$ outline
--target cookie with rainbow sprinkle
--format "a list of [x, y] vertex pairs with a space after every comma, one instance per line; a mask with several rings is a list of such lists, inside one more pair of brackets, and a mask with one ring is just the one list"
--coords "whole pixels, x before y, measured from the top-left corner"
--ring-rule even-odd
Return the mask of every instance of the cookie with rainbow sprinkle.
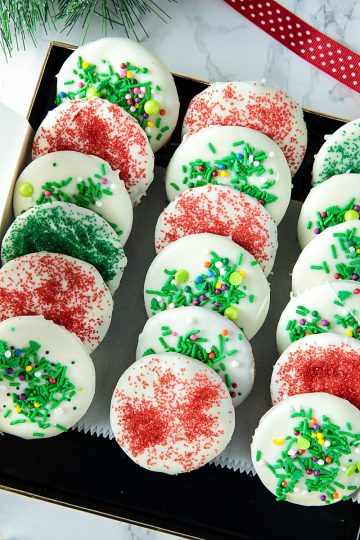
[[347, 173], [333, 176], [323, 183], [317, 185], [311, 189], [302, 207], [299, 218], [298, 225], [298, 237], [299, 243], [302, 249], [314, 238], [327, 228], [347, 221], [360, 220], [360, 174]]
[[119, 177], [118, 173], [112, 170], [108, 163], [97, 157], [70, 151], [63, 151], [43, 155], [30, 163], [22, 172], [15, 185], [13, 197], [13, 206], [15, 217], [33, 206], [56, 201], [69, 202], [96, 212], [106, 220], [118, 234], [123, 246], [126, 242], [132, 228], [133, 214], [132, 204], [123, 182]]
[[315, 157], [312, 172], [312, 181], [313, 185], [323, 182], [335, 175], [339, 175], [345, 173], [360, 173], [360, 117], [340, 127], [333, 134], [325, 136], [325, 141], [318, 153]]
[[227, 387], [213, 369], [199, 361], [180, 354], [172, 353], [147, 355], [131, 365], [119, 379], [112, 398], [110, 416], [110, 423], [117, 442], [123, 450], [135, 463], [147, 469], [172, 475], [192, 471], [204, 465], [223, 451], [231, 439], [235, 425], [234, 409]]
[[254, 360], [251, 346], [246, 338], [239, 328], [227, 318], [211, 310], [193, 306], [163, 311], [148, 319], [139, 338], [136, 354], [137, 359], [147, 355], [168, 352], [178, 353], [193, 358], [202, 362], [215, 370], [225, 382], [235, 407], [245, 400], [252, 388], [254, 379]]
[[138, 204], [153, 180], [154, 168], [154, 154], [145, 133], [134, 118], [124, 109], [115, 104], [97, 97], [86, 100], [77, 100], [64, 102], [47, 114], [35, 134], [32, 150], [33, 160], [41, 155], [64, 150], [75, 151], [96, 156], [107, 162], [113, 171], [118, 171], [120, 177], [124, 182], [133, 204]]
[[171, 201], [186, 189], [212, 184], [227, 185], [256, 198], [265, 208], [277, 224], [282, 220], [290, 201], [291, 191], [291, 174], [284, 155], [279, 146], [265, 135], [252, 129], [233, 126], [214, 126], [205, 128], [190, 136], [185, 136], [182, 142], [173, 155], [166, 170], [166, 185], [167, 197]]
[[109, 290], [96, 268], [88, 263], [60, 253], [37, 252], [18, 257], [4, 264], [0, 270], [0, 321], [20, 315], [41, 315], [72, 332], [79, 338], [90, 353], [98, 346], [105, 336], [110, 325], [113, 307], [113, 301]]
[[305, 154], [307, 142], [307, 131], [301, 106], [283, 91], [267, 86], [261, 81], [238, 81], [236, 82], [221, 82], [212, 84], [192, 99], [185, 116], [183, 126], [183, 134], [188, 133], [192, 134], [206, 127], [213, 125], [223, 125], [248, 127], [263, 133], [278, 144], [285, 155], [293, 176], [300, 166]]
[[360, 340], [360, 285], [350, 280], [339, 280], [337, 281], [330, 281], [313, 287], [296, 296], [292, 296], [282, 313], [277, 328], [276, 335], [277, 347], [280, 354], [293, 342], [297, 341], [309, 335], [334, 333]]
[[0, 323], [0, 431], [28, 439], [41, 439], [61, 434], [74, 426], [86, 412], [92, 401], [95, 390], [95, 370], [91, 359], [79, 339], [64, 328], [46, 320], [42, 317], [12, 317]]
[[338, 335], [331, 332], [306, 336], [302, 340], [291, 344], [282, 354], [274, 365], [270, 387], [271, 396], [274, 404], [290, 396], [304, 393], [319, 392], [325, 392], [345, 399], [360, 410], [360, 374], [359, 370], [360, 360], [360, 342], [347, 337]]
[[292, 289], [295, 294], [299, 294], [305, 290], [319, 284], [334, 280], [351, 280], [356, 283], [360, 283], [360, 221], [356, 220], [342, 223], [327, 229], [320, 235], [314, 238], [302, 251], [293, 269], [292, 276]]
[[266, 275], [270, 273], [274, 263], [278, 244], [277, 237], [277, 226], [269, 214], [261, 204], [251, 196], [227, 186], [213, 185], [208, 185], [186, 190], [182, 193], [163, 210], [158, 219], [155, 230], [155, 248], [158, 253], [170, 243], [182, 237], [192, 234], [209, 233], [230, 238], [253, 255]]
[[360, 488], [360, 410], [346, 400], [323, 392], [316, 392], [292, 396], [278, 403], [262, 417], [253, 437], [251, 452], [254, 467], [261, 481], [276, 497], [276, 501], [285, 501], [305, 506], [329, 505], [349, 498]]
[[65, 61], [57, 77], [57, 104], [67, 100], [82, 99], [90, 99], [95, 96], [100, 97], [123, 108], [134, 118], [145, 131], [152, 147], [155, 152], [169, 140], [177, 122], [179, 111], [179, 100], [175, 84], [172, 75], [162, 61], [138, 43], [125, 38], [109, 37], [90, 42], [76, 49]]
[[149, 317], [163, 311], [186, 306], [199, 306], [220, 313], [235, 323], [244, 333], [248, 339], [252, 338], [262, 326], [268, 312], [270, 299], [270, 288], [265, 276], [259, 265], [252, 255], [228, 238], [206, 233], [186, 236], [170, 244], [159, 253], [150, 266], [145, 279], [144, 289], [145, 307]]
[[17, 217], [8, 230], [3, 239], [1, 249], [1, 259], [4, 264], [18, 257], [31, 253], [45, 251], [55, 253], [62, 253], [89, 263], [98, 270], [112, 293], [115, 292], [120, 283], [123, 272], [127, 262], [119, 237], [112, 227], [101, 217], [90, 210], [68, 203], [58, 201], [33, 207]]

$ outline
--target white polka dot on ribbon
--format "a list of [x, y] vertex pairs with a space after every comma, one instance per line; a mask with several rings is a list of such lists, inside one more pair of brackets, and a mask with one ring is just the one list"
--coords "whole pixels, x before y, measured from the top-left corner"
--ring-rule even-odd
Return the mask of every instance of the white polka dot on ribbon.
[[262, 1], [248, 0], [224, 0], [240, 13], [289, 49], [319, 69], [346, 85], [353, 90], [360, 93], [360, 56], [325, 35], [317, 30], [288, 10], [273, 0]]

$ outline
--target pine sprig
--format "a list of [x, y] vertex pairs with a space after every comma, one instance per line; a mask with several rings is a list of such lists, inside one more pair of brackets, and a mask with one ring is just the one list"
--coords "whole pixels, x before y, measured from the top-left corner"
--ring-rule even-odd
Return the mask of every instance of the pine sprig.
[[[128, 37], [133, 37], [137, 40], [142, 39], [136, 30], [138, 26], [147, 38], [148, 34], [142, 22], [143, 15], [154, 14], [164, 22], [171, 18], [154, 0], [60, 0], [56, 3], [48, 0], [0, 0], [0, 46], [6, 56], [11, 54], [14, 49], [25, 48], [25, 41], [28, 35], [36, 46], [36, 31], [41, 25], [46, 31], [50, 21], [57, 21], [58, 30], [70, 32], [79, 22], [84, 30], [83, 40], [85, 40], [90, 27], [99, 17], [102, 22], [102, 34], [106, 35], [109, 29], [121, 27]], [[166, 0], [171, 3], [178, 0]]]

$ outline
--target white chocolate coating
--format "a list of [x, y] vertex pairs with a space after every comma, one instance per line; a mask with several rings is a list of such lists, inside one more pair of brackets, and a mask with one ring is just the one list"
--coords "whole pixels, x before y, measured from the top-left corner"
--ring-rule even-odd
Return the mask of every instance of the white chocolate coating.
[[[252, 129], [233, 126], [211, 126], [203, 129], [190, 136], [185, 136], [182, 142], [173, 155], [166, 170], [166, 188], [167, 196], [170, 201], [174, 200], [179, 194], [198, 182], [217, 183], [238, 189], [254, 196], [257, 188], [257, 200], [265, 200], [269, 195], [269, 202], [263, 205], [277, 224], [281, 222], [290, 201], [291, 191], [291, 173], [284, 155], [279, 146], [267, 136], [260, 132]], [[233, 153], [238, 156], [227, 169], [219, 169], [215, 161], [228, 157]], [[235, 185], [234, 180], [241, 179], [240, 174], [236, 172], [239, 164], [243, 165], [247, 182], [240, 180]], [[192, 162], [198, 161], [205, 162], [205, 172], [199, 171], [197, 166], [191, 166]], [[213, 177], [210, 172], [214, 167], [217, 176]], [[253, 186], [253, 192], [246, 190]], [[260, 154], [260, 162], [255, 155]], [[254, 150], [249, 152], [248, 145]], [[186, 177], [188, 182], [183, 182]], [[260, 153], [264, 153], [264, 158]], [[184, 165], [187, 170], [183, 170]]]
[[[171, 351], [191, 356], [193, 347], [197, 347], [198, 355], [192, 357], [210, 365], [221, 376], [228, 388], [234, 407], [244, 401], [252, 389], [254, 378], [254, 361], [251, 346], [246, 338], [236, 325], [228, 319], [213, 311], [194, 306], [188, 306], [161, 312], [148, 319], [139, 338], [136, 354], [136, 360], [151, 352], [156, 354]], [[213, 347], [218, 351], [223, 349], [223, 354], [219, 353], [214, 357]], [[164, 347], [159, 339], [164, 340], [170, 350]], [[219, 362], [215, 360], [221, 355], [226, 356]], [[177, 344], [182, 338], [182, 345]], [[197, 343], [198, 339], [202, 340]]]
[[54, 202], [33, 207], [18, 216], [4, 236], [1, 248], [1, 257], [3, 264], [15, 258], [29, 253], [43, 251], [66, 254], [94, 265], [99, 271], [113, 294], [119, 286], [124, 269], [127, 263], [119, 238], [112, 227], [101, 217], [92, 211], [70, 203]]
[[[72, 53], [64, 63], [57, 77], [57, 91], [66, 93], [78, 90], [78, 84], [81, 80], [73, 73], [73, 69], [78, 70], [78, 57], [91, 64], [96, 66], [96, 72], [100, 74], [109, 74], [108, 64], [111, 64], [115, 72], [120, 72], [120, 64], [128, 62], [140, 68], [139, 73], [132, 70], [134, 78], [139, 82], [139, 88], [144, 83], [152, 82], [151, 88], [150, 99], [157, 101], [161, 110], [167, 111], [164, 117], [158, 113], [149, 117], [155, 126], [146, 129], [146, 133], [151, 136], [150, 144], [155, 152], [163, 146], [169, 140], [177, 122], [179, 111], [179, 100], [173, 77], [163, 62], [151, 52], [143, 47], [140, 43], [125, 38], [109, 37], [90, 42], [81, 46]], [[157, 119], [161, 119], [161, 125], [156, 127]], [[169, 130], [164, 132], [160, 131], [167, 125]], [[64, 84], [70, 80], [74, 80], [74, 84]], [[147, 72], [143, 73], [141, 68], [146, 68]], [[161, 87], [158, 91], [156, 87]], [[107, 63], [103, 62], [104, 58]]]
[[[345, 173], [345, 174], [336, 175], [321, 184], [318, 184], [310, 190], [309, 194], [305, 200], [300, 213], [298, 224], [298, 240], [302, 250], [311, 240], [317, 236], [313, 231], [317, 228], [328, 227], [326, 217], [329, 218], [332, 216], [327, 216], [321, 220], [320, 227], [319, 226], [317, 212], [324, 212], [328, 208], [336, 206], [340, 209], [347, 208], [352, 210], [354, 205], [360, 205], [360, 174]], [[353, 204], [349, 204], [354, 199]], [[345, 215], [341, 212], [341, 216]], [[345, 220], [342, 218], [340, 222]], [[308, 225], [311, 221], [311, 226]]]
[[[91, 403], [95, 390], [95, 370], [91, 359], [79, 339], [64, 328], [46, 320], [42, 317], [16, 317], [0, 322], [0, 342], [3, 348], [6, 341], [8, 348], [0, 354], [13, 366], [9, 380], [3, 377], [0, 381], [0, 431], [18, 436], [27, 439], [43, 438], [55, 436], [72, 427], [84, 415]], [[49, 400], [41, 395], [38, 390], [33, 396], [37, 399], [25, 399], [27, 388], [31, 388], [31, 383], [27, 381], [26, 377], [30, 378], [35, 386], [42, 386], [49, 389], [53, 383], [63, 390], [55, 392], [53, 400]], [[26, 358], [18, 352], [29, 346], [29, 342], [35, 342], [41, 346], [27, 361], [25, 366], [19, 365], [19, 358]], [[73, 389], [67, 390], [61, 385], [62, 373], [57, 374], [54, 383], [49, 382], [51, 374], [60, 369], [64, 371], [64, 380], [68, 379]], [[48, 416], [44, 419], [36, 417], [37, 422], [31, 421], [25, 412], [37, 411], [36, 402], [40, 405], [38, 409], [41, 413], [46, 409]], [[13, 394], [16, 394], [16, 403], [20, 403], [23, 408], [24, 412], [14, 410], [16, 406], [13, 401]], [[52, 362], [56, 365], [49, 369], [43, 365], [45, 361]], [[18, 387], [10, 386], [10, 382], [18, 382]], [[47, 427], [41, 427], [38, 422], [42, 424], [51, 424]], [[69, 397], [72, 390], [75, 394]], [[13, 346], [14, 350], [9, 349]]]
[[[86, 207], [102, 216], [108, 223], [113, 224], [116, 231], [123, 231], [119, 235], [122, 245], [125, 245], [131, 230], [133, 218], [132, 204], [123, 181], [119, 179], [118, 171], [113, 171], [107, 162], [97, 157], [70, 151], [61, 151], [43, 155], [29, 164], [20, 175], [15, 185], [13, 199], [13, 204], [15, 217], [37, 204], [39, 197], [46, 192], [43, 201], [48, 202], [55, 199], [48, 192], [57, 194], [58, 191], [54, 185], [52, 190], [43, 185], [48, 183], [68, 181], [67, 185], [61, 186], [60, 190], [71, 199], [64, 201]], [[89, 176], [95, 185], [100, 184], [101, 191], [98, 196], [93, 198], [93, 202], [87, 205], [81, 204], [73, 196], [79, 196], [80, 188], [82, 193], [86, 188], [90, 189]], [[32, 192], [30, 196], [21, 195], [25, 185], [27, 189]]]
[[[150, 266], [145, 279], [144, 289], [145, 307], [149, 317], [161, 310], [164, 303], [167, 309], [172, 309], [181, 305], [198, 305], [209, 309], [224, 311], [221, 306], [226, 305], [230, 307], [230, 318], [244, 333], [248, 339], [252, 338], [261, 327], [265, 319], [269, 308], [270, 296], [270, 287], [263, 272], [251, 254], [227, 238], [211, 234], [199, 234], [186, 236], [170, 244], [159, 253]], [[229, 276], [232, 272], [236, 273], [235, 278], [242, 274], [239, 285], [235, 286], [236, 298], [230, 291], [230, 285]], [[186, 281], [178, 283], [175, 271], [184, 270], [187, 275]], [[212, 263], [213, 259], [212, 251], [222, 260]], [[173, 271], [173, 279], [167, 274], [164, 270]], [[199, 288], [197, 283], [199, 276], [203, 276]], [[192, 293], [186, 293], [186, 287], [191, 287]], [[217, 286], [219, 282], [218, 293], [213, 292]], [[223, 292], [221, 288], [223, 284], [226, 288]], [[226, 265], [224, 259], [229, 259]], [[202, 289], [205, 284], [208, 289]], [[179, 300], [177, 295], [184, 298]]]
[[[331, 440], [324, 437], [324, 444], [320, 445], [316, 441], [312, 443], [319, 453], [320, 464], [312, 461], [312, 473], [308, 474], [296, 464], [298, 459], [313, 458], [307, 449], [304, 454], [299, 455], [299, 447], [296, 442], [304, 438], [302, 430], [298, 435], [294, 435], [294, 429], [301, 424], [303, 417], [297, 417], [291, 418], [291, 414], [301, 414], [302, 409], [305, 413], [305, 420], [310, 409], [312, 416], [317, 422], [319, 429], [314, 429], [312, 422], [305, 421], [309, 432], [319, 433], [324, 423], [323, 416], [328, 417], [331, 422], [346, 432], [350, 432], [347, 424], [351, 424], [351, 432], [357, 435], [359, 445], [360, 427], [360, 411], [346, 400], [324, 393], [308, 393], [290, 397], [271, 408], [262, 418], [254, 434], [251, 447], [252, 459], [255, 469], [265, 487], [275, 495], [279, 481], [266, 464], [275, 465], [277, 459], [291, 459], [296, 467], [301, 471], [299, 479], [293, 489], [293, 493], [286, 494], [286, 501], [305, 506], [317, 506], [331, 504], [353, 495], [355, 490], [348, 487], [359, 487], [358, 473], [347, 474], [359, 460], [359, 447], [353, 444], [354, 438], [347, 437], [348, 444], [352, 443], [350, 447], [350, 454], [339, 456], [340, 468], [334, 461], [328, 464], [324, 458], [336, 450], [332, 448]], [[324, 493], [315, 490], [309, 491], [307, 482], [319, 480], [324, 481], [321, 477], [322, 468], [327, 471], [338, 470], [335, 479], [342, 487], [331, 484], [334, 491], [326, 489]], [[286, 450], [288, 446], [287, 436], [293, 437], [294, 441], [289, 450], [297, 459], [292, 459]], [[291, 475], [284, 473], [286, 482], [291, 485]], [[280, 474], [284, 472], [283, 467], [275, 470]], [[320, 470], [320, 475], [315, 475], [314, 470]], [[321, 495], [325, 497], [328, 503], [320, 499]], [[282, 458], [281, 452], [285, 452], [285, 458]], [[335, 499], [331, 494], [336, 492]], [[257, 456], [259, 450], [262, 455]], [[330, 441], [329, 447], [326, 440]]]
[[118, 443], [127, 455], [139, 465], [150, 470], [170, 474], [189, 472], [204, 465], [223, 451], [231, 439], [235, 425], [235, 416], [231, 398], [225, 385], [217, 374], [210, 368], [197, 360], [182, 355], [171, 353], [146, 356], [131, 365], [120, 378], [114, 392], [111, 405], [110, 418], [111, 426]]
[[[310, 332], [314, 332], [316, 328], [320, 332], [331, 332], [344, 336], [352, 334], [357, 336], [356, 330], [360, 323], [360, 287], [354, 281], [342, 280], [335, 280], [312, 287], [297, 296], [292, 296], [289, 302], [282, 313], [277, 328], [276, 335], [277, 347], [280, 354], [291, 344], [290, 331], [286, 329], [290, 321], [294, 321], [294, 328], [291, 333], [301, 339], [307, 329], [306, 323], [310, 323]], [[312, 316], [311, 312], [317, 312], [317, 316]], [[322, 324], [322, 321], [328, 321], [327, 325]], [[304, 312], [303, 308], [308, 309], [308, 313]], [[313, 321], [319, 317], [318, 322]], [[305, 324], [298, 324], [305, 321]]]
[[259, 81], [237, 81], [212, 84], [199, 94], [193, 98], [186, 113], [183, 125], [183, 134], [196, 132], [205, 127], [212, 125], [234, 125], [252, 128], [265, 134], [277, 143], [283, 151], [293, 175], [296, 173], [304, 157], [307, 143], [307, 131], [301, 106], [283, 91], [269, 87]]
[[360, 355], [360, 342], [352, 338], [331, 333], [319, 334], [306, 336], [301, 340], [291, 344], [282, 354], [274, 365], [270, 386], [271, 397], [274, 404], [292, 395], [315, 392], [320, 391], [335, 395], [348, 401], [358, 408], [360, 407], [360, 377], [359, 373]]
[[354, 282], [360, 282], [360, 274], [356, 273], [359, 266], [359, 252], [356, 250], [360, 249], [360, 221], [355, 221], [345, 222], [336, 226], [328, 228], [320, 235], [312, 240], [304, 249], [301, 253], [293, 269], [292, 278], [292, 289], [295, 294], [299, 294], [305, 290], [319, 284], [334, 280], [335, 275], [343, 275], [342, 279], [352, 279], [352, 276], [359, 276]]
[[266, 276], [270, 273], [274, 264], [278, 244], [277, 237], [277, 226], [263, 206], [255, 198], [226, 186], [208, 185], [187, 190], [181, 194], [165, 208], [158, 218], [155, 231], [155, 248], [158, 252], [170, 243], [180, 238], [191, 234], [208, 233], [228, 237], [252, 254], [259, 263]]
[[87, 349], [89, 353], [95, 350], [107, 333], [111, 320], [113, 308], [113, 301], [109, 290], [96, 268], [84, 261], [58, 253], [37, 252], [19, 257], [6, 263], [0, 270], [0, 320], [22, 315], [41, 315], [77, 335]]
[[347, 173], [360, 173], [360, 117], [340, 127], [332, 134], [327, 137], [324, 143], [315, 157], [312, 172], [312, 181], [313, 185], [323, 182], [332, 176]]

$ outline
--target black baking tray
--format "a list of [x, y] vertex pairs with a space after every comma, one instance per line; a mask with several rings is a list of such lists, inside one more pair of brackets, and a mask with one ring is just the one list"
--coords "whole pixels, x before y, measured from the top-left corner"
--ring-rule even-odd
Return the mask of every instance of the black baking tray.
[[[358, 503], [344, 502], [330, 506], [308, 508], [285, 503], [278, 503], [256, 477], [212, 465], [208, 465], [194, 472], [173, 477], [141, 469], [126, 456], [114, 441], [74, 431], [39, 442], [27, 441], [8, 435], [0, 438], [0, 487], [13, 491], [113, 518], [191, 538], [211, 539], [282, 540], [303, 540], [307, 538], [320, 538], [328, 540], [354, 540], [359, 538], [360, 513]], [[50, 109], [54, 107], [56, 84], [55, 75], [75, 47], [53, 42], [50, 46], [28, 117], [34, 131]], [[324, 141], [324, 135], [337, 129], [345, 121], [310, 111], [304, 111], [309, 134], [308, 149], [303, 164], [294, 178], [293, 198], [303, 201], [310, 188], [311, 167], [314, 155]], [[205, 88], [206, 82], [195, 80], [182, 75], [174, 75], [181, 102], [180, 120], [170, 144], [156, 154], [156, 164], [164, 167], [180, 141], [181, 122], [191, 97]]]

